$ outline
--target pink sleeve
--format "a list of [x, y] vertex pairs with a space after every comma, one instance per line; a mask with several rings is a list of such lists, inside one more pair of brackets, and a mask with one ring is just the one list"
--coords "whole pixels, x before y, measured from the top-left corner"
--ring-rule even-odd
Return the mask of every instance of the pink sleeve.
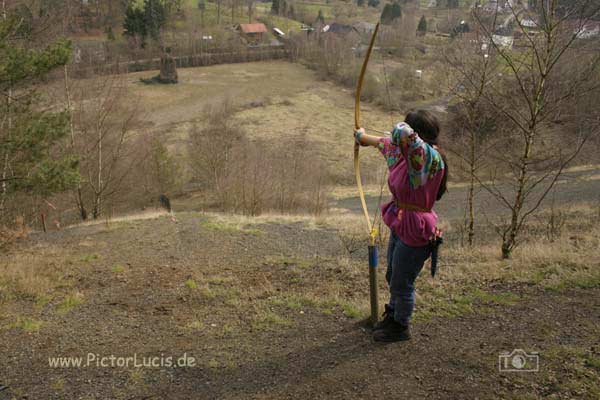
[[389, 169], [390, 168], [395, 165], [398, 160], [400, 156], [400, 147], [393, 143], [390, 137], [385, 136], [379, 139], [379, 143], [378, 148], [381, 153], [385, 158]]

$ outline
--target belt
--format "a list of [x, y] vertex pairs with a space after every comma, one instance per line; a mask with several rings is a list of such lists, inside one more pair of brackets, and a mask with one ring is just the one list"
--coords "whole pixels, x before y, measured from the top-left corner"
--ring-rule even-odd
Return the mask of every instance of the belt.
[[414, 205], [401, 202], [397, 201], [399, 200], [394, 200], [394, 204], [400, 209], [409, 211], [424, 212], [430, 212], [433, 210], [421, 207]]

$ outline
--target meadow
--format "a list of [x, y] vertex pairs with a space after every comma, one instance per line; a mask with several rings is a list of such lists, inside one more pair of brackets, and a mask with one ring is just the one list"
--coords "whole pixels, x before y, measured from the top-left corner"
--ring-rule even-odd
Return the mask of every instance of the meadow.
[[[236, 399], [409, 397], [413, 398], [597, 398], [600, 394], [600, 356], [598, 352], [600, 292], [600, 210], [594, 196], [598, 175], [596, 166], [568, 170], [574, 178], [559, 185], [560, 193], [575, 193], [552, 208], [545, 208], [528, 224], [523, 241], [509, 260], [502, 260], [493, 220], [480, 215], [476, 247], [464, 246], [462, 226], [464, 184], [454, 181], [439, 208], [447, 235], [437, 277], [430, 277], [427, 264], [419, 279], [413, 341], [404, 346], [381, 346], [372, 342], [365, 320], [369, 314], [366, 239], [352, 175], [353, 92], [318, 79], [314, 71], [286, 62], [261, 62], [179, 70], [180, 84], [171, 86], [145, 85], [139, 81], [153, 72], [130, 74], [125, 79], [130, 101], [139, 105], [144, 130], [160, 133], [172, 153], [184, 158], [191, 126], [206, 124], [204, 110], [211, 103], [230, 99], [236, 107], [232, 125], [245, 128], [251, 140], [286, 142], [303, 135], [338, 178], [329, 189], [330, 207], [320, 215], [266, 213], [255, 217], [204, 211], [202, 202], [192, 195], [173, 199], [173, 215], [156, 210], [77, 225], [45, 234], [35, 231], [4, 254], [0, 266], [0, 354], [8, 355], [2, 359], [0, 397], [59, 399], [203, 398]], [[50, 367], [50, 357], [85, 357], [90, 353], [100, 356], [138, 357], [193, 356], [197, 364], [189, 368]], [[534, 374], [504, 374], [498, 371], [498, 355], [518, 347], [541, 354], [541, 371]], [[378, 196], [382, 162], [374, 152], [362, 152], [372, 213]], [[362, 107], [364, 124], [379, 129], [388, 128], [391, 114], [365, 102]], [[379, 304], [386, 303], [385, 264], [386, 229], [380, 228]], [[482, 212], [491, 207], [482, 200], [478, 207]]]

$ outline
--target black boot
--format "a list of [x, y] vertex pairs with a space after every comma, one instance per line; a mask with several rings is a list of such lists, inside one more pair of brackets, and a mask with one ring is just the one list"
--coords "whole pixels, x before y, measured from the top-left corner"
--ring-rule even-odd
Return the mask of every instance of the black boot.
[[393, 342], [409, 340], [411, 337], [410, 333], [410, 329], [408, 325], [403, 325], [393, 320], [389, 323], [382, 329], [375, 331], [373, 337], [375, 341], [382, 342]]
[[385, 310], [383, 314], [382, 315], [383, 319], [375, 324], [374, 324], [373, 328], [373, 332], [378, 330], [383, 329], [389, 325], [390, 323], [394, 321], [393, 314], [394, 316], [394, 309], [390, 306], [387, 304], [385, 304]]

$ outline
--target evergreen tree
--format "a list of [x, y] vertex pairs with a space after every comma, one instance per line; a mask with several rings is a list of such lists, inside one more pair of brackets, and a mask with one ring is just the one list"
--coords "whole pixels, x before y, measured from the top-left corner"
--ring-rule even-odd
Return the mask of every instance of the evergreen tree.
[[156, 41], [160, 40], [160, 31], [165, 24], [167, 20], [167, 9], [165, 4], [160, 0], [144, 0], [144, 21], [146, 28], [147, 33], [150, 37]]
[[381, 23], [385, 25], [389, 25], [393, 23], [398, 18], [402, 17], [402, 9], [399, 2], [395, 2], [393, 3], [387, 3], [383, 9], [381, 13]]
[[325, 20], [321, 9], [319, 9], [318, 14], [318, 15], [315, 22], [319, 22], [323, 24], [325, 24]]
[[279, 5], [279, 0], [272, 0], [271, 13], [275, 15], [279, 15], [280, 8]]
[[206, 9], [206, 5], [205, 0], [198, 0], [198, 9], [200, 10], [201, 16], [201, 25], [203, 29], [204, 27], [204, 17]]
[[124, 23], [123, 24], [125, 36], [140, 38], [140, 46], [144, 47], [147, 38], [149, 37], [156, 41], [160, 41], [160, 31], [167, 21], [168, 9], [165, 3], [161, 0], [144, 0], [143, 8], [140, 8], [133, 3], [129, 4], [126, 10]]
[[105, 28], [105, 32], [109, 41], [115, 41], [116, 39], [115, 35], [114, 34], [114, 30], [113, 32], [112, 26], [108, 26]]
[[357, 0], [357, 6], [362, 7], [364, 6], [365, 2], [365, 0]]
[[63, 190], [75, 184], [79, 178], [77, 159], [63, 154], [57, 147], [67, 134], [69, 126], [67, 112], [54, 112], [46, 111], [36, 103], [35, 85], [54, 69], [67, 63], [71, 55], [70, 43], [66, 41], [57, 41], [42, 49], [37, 49], [35, 38], [21, 36], [18, 31], [21, 20], [13, 15], [0, 20], [0, 89], [3, 105], [0, 109], [0, 120], [4, 121], [0, 133], [0, 155], [2, 162], [0, 169], [0, 218], [4, 217], [5, 206], [9, 203], [15, 194], [25, 193], [45, 196]]
[[380, 19], [382, 24], [386, 25], [391, 24], [392, 19], [392, 7], [390, 3], [386, 3], [382, 11]]
[[124, 35], [133, 38], [138, 37], [140, 40], [143, 47], [145, 40], [147, 36], [147, 32], [144, 20], [144, 11], [131, 3], [127, 7], [125, 14], [125, 18], [123, 24], [124, 31]]
[[369, 7], [377, 8], [379, 6], [380, 0], [368, 0], [368, 2], [367, 3]]
[[427, 31], [427, 21], [424, 15], [420, 18], [417, 29], [417, 31], [422, 34], [425, 34]]
[[15, 9], [15, 15], [18, 20], [20, 20], [20, 23], [17, 29], [17, 34], [20, 36], [28, 36], [32, 33], [34, 24], [34, 18], [30, 8], [23, 4], [19, 4]]
[[391, 9], [392, 9], [391, 13], [392, 17], [392, 21], [396, 19], [401, 18], [402, 14], [402, 12], [401, 7], [399, 2], [394, 2], [392, 5]]

